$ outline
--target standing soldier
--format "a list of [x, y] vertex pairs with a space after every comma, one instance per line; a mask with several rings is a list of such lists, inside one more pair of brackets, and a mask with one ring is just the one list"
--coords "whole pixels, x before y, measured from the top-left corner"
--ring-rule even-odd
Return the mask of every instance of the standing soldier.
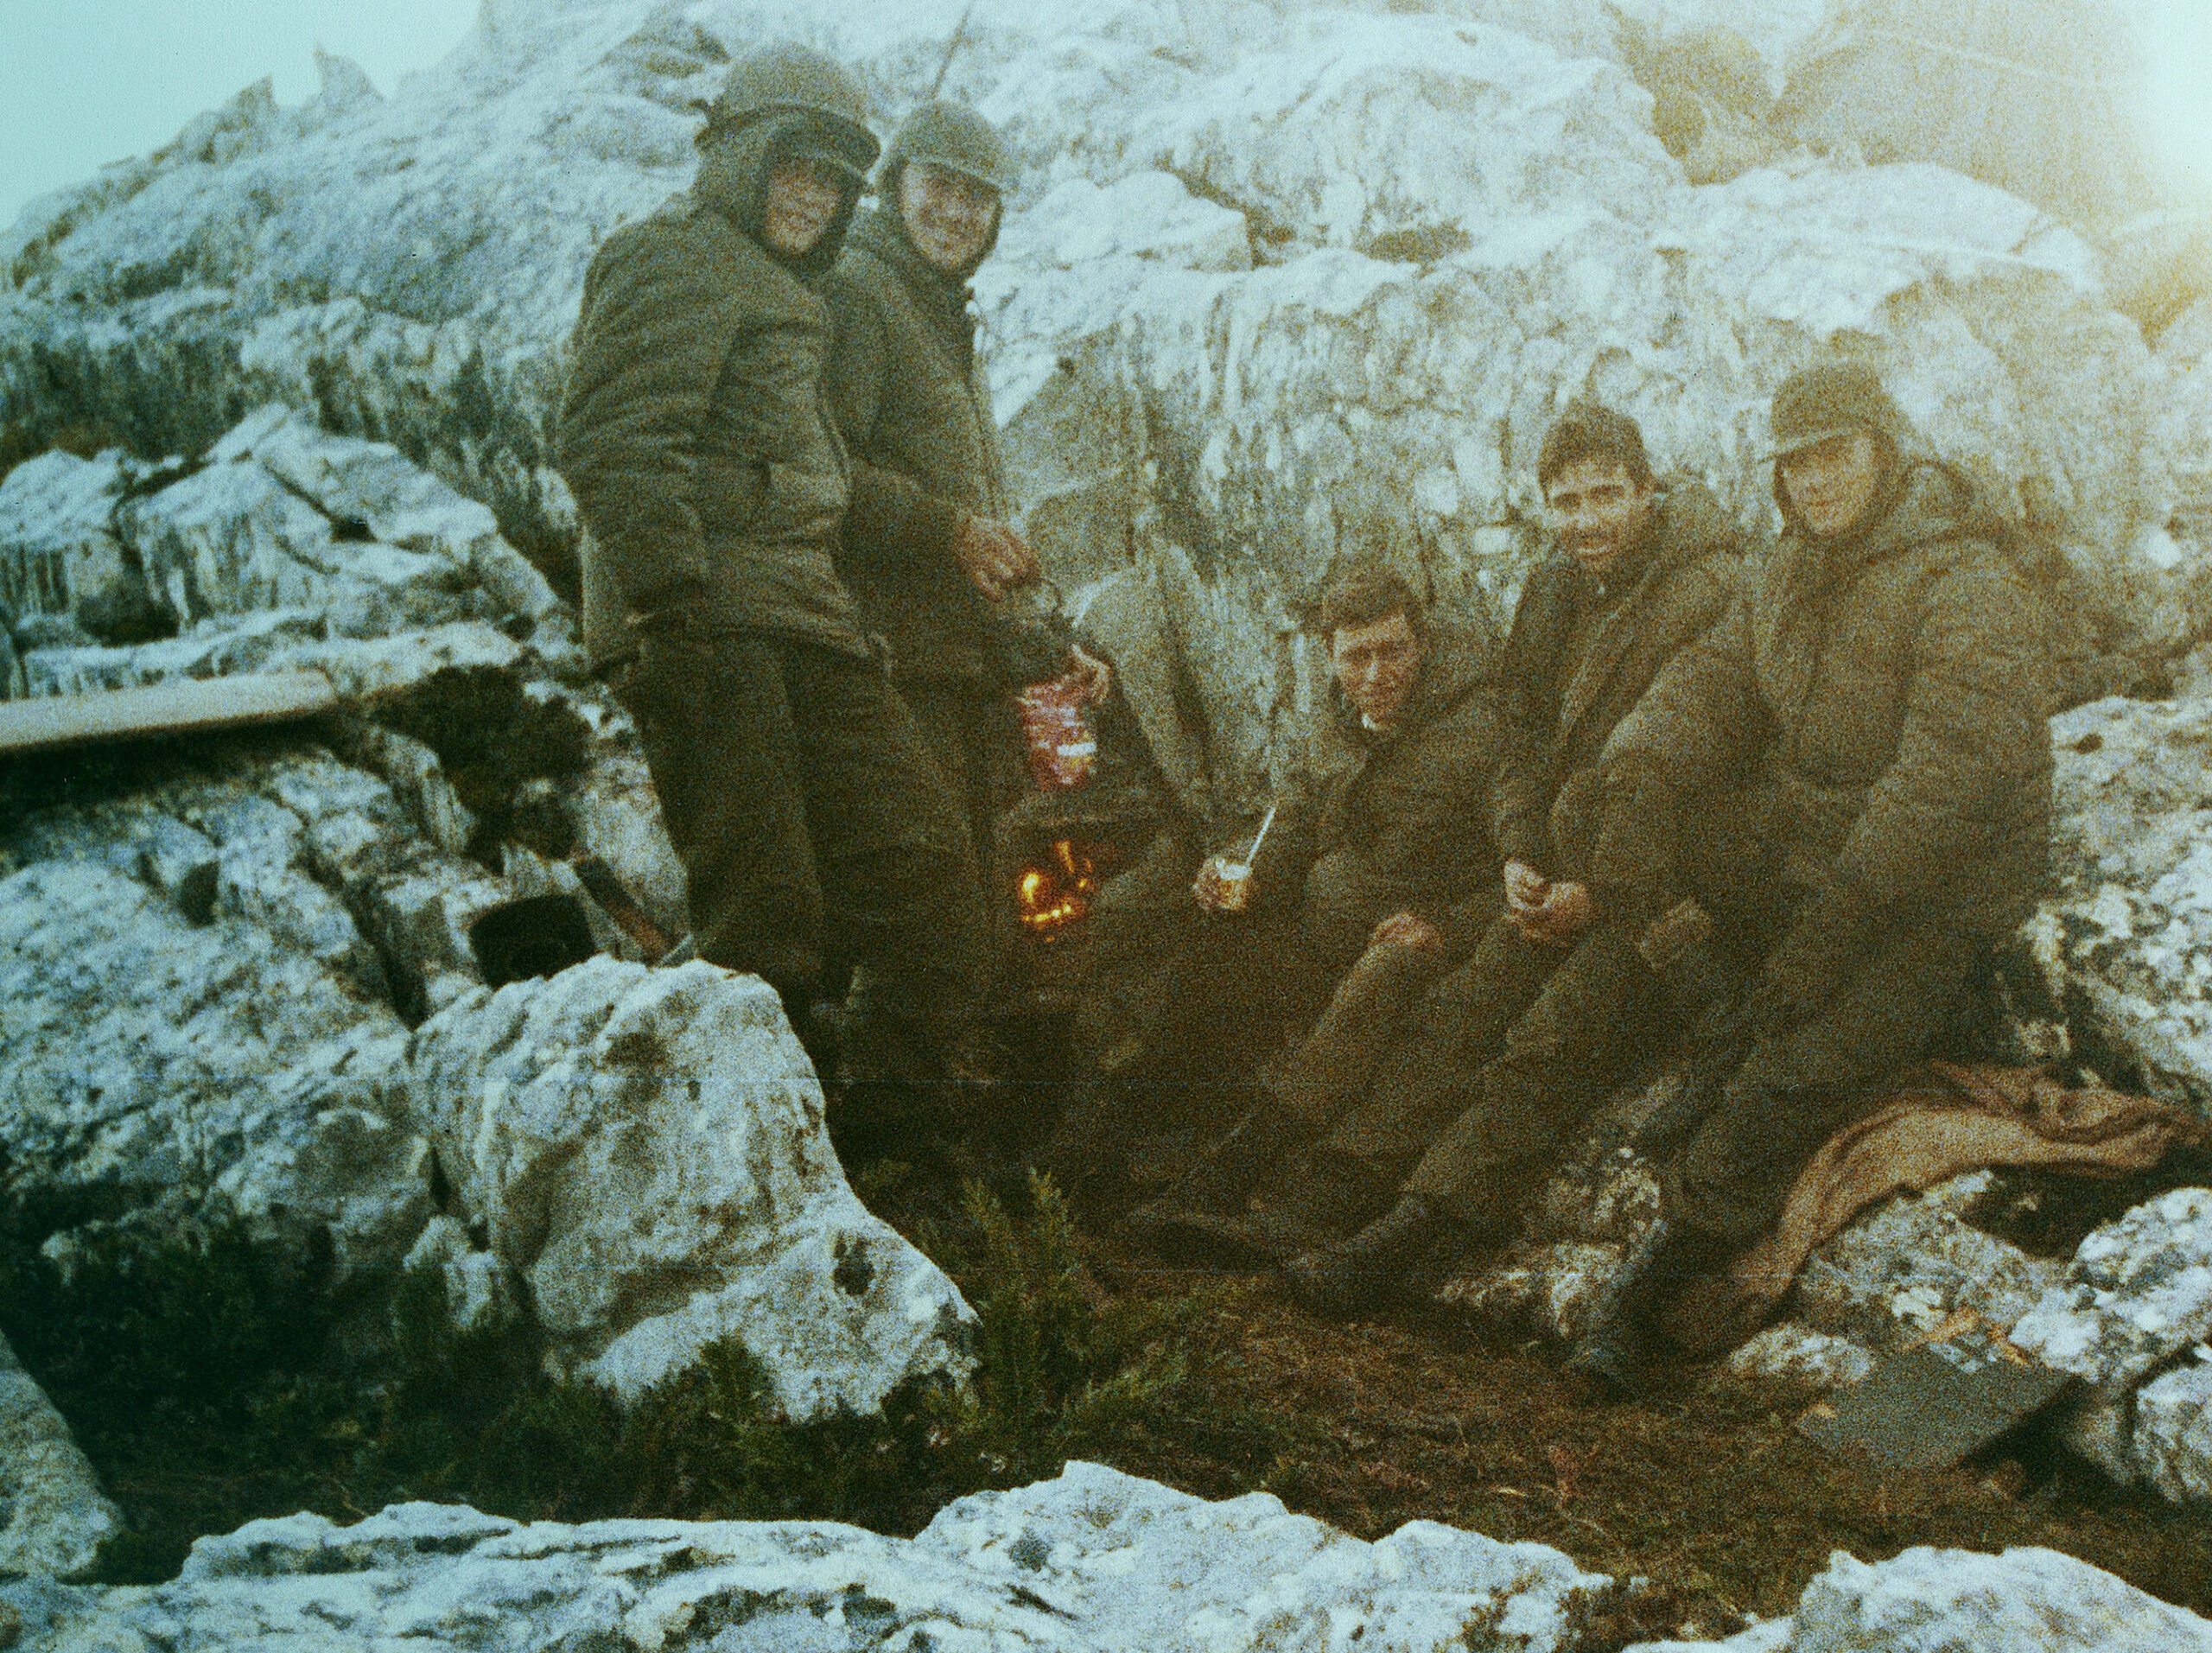
[[760, 975], [777, 989], [801, 1039], [820, 1059], [830, 1020], [825, 1005], [846, 963], [865, 963], [880, 985], [857, 1038], [892, 1077], [925, 1081], [943, 1074], [946, 1035], [968, 1020], [973, 996], [973, 895], [962, 876], [959, 823], [833, 560], [843, 535], [875, 544], [903, 505], [850, 467], [822, 386], [831, 321], [817, 285], [836, 260], [876, 145], [860, 83], [830, 59], [795, 45], [774, 45], [734, 63], [698, 140], [702, 157], [694, 188], [607, 239], [588, 271], [560, 429], [560, 462], [588, 531], [582, 551], [586, 645], [637, 723], [671, 833], [686, 867], [694, 935], [707, 961]]
[[829, 289], [836, 334], [826, 378], [832, 409], [857, 465], [897, 507], [882, 517], [888, 533], [847, 536], [839, 563], [870, 626], [890, 642], [899, 690], [913, 710], [942, 774], [960, 801], [968, 828], [970, 875], [991, 916], [1005, 905], [987, 885], [995, 813], [993, 776], [1007, 772], [1015, 733], [1007, 690], [1072, 665], [1094, 700], [1103, 697], [1109, 680], [1104, 665], [1081, 650], [1005, 624], [995, 610], [1007, 594], [1039, 578], [1037, 559], [1014, 525], [988, 388], [978, 367], [969, 279], [996, 242], [1013, 168], [1002, 138], [983, 117], [955, 103], [930, 101], [913, 111], [896, 130], [876, 175], [880, 207], [861, 214]]
[[1767, 1231], [1809, 1158], [1939, 1037], [1979, 957], [2030, 912], [2047, 869], [2052, 785], [2046, 614], [1967, 481], [1918, 450], [1916, 435], [1868, 366], [1839, 363], [1802, 370], [1773, 399], [1774, 487], [1786, 532], [1720, 624], [1675, 659], [1613, 738], [1603, 766], [1599, 877], [1655, 906], [1681, 879], [1751, 970], [1738, 1057], [1662, 1177], [1662, 1219], [1599, 1308], [1570, 1364], [1593, 1387], [1611, 1394], [1637, 1389], [1656, 1336], [1693, 1358], [1727, 1346], [1750, 1331], [1726, 1269], [1740, 1248]]

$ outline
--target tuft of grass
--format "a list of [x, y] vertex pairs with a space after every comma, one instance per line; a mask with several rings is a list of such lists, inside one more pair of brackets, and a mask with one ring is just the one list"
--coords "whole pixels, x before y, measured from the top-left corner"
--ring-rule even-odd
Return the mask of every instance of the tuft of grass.
[[1123, 1428], [1170, 1408], [1191, 1379], [1187, 1333], [1216, 1298], [1205, 1293], [1149, 1300], [1109, 1298], [1084, 1268], [1076, 1224], [1065, 1198], [1048, 1176], [1030, 1173], [1028, 1220], [1020, 1222], [984, 1182], [971, 1180], [964, 1186], [963, 1231], [927, 1247], [962, 1286], [978, 1317], [978, 1366], [970, 1394], [949, 1401], [944, 1423], [976, 1449], [1027, 1470], [1049, 1473], [1067, 1459], [1109, 1448]]

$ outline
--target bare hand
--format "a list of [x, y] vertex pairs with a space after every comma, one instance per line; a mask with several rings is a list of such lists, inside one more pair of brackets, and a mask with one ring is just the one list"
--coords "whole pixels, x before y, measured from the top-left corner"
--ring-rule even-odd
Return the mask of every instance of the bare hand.
[[1532, 940], [1551, 945], [1567, 945], [1588, 927], [1594, 916], [1594, 903], [1586, 886], [1579, 882], [1564, 881], [1549, 885], [1540, 906], [1532, 912], [1509, 915], [1519, 932]]
[[1443, 946], [1443, 936], [1437, 927], [1426, 919], [1409, 912], [1401, 912], [1384, 919], [1374, 929], [1370, 937], [1369, 945], [1396, 944], [1417, 951], [1436, 950]]
[[1508, 861], [1503, 867], [1503, 881], [1507, 904], [1515, 915], [1532, 914], [1541, 907], [1548, 887], [1548, 881], [1535, 868], [1518, 861]]
[[1207, 858], [1201, 867], [1192, 886], [1193, 894], [1201, 906], [1210, 911], [1219, 912], [1224, 910], [1224, 905], [1232, 900], [1230, 883], [1224, 875], [1224, 869], [1230, 863], [1227, 855], [1216, 855]]
[[1102, 705], [1111, 695], [1113, 684], [1113, 671], [1107, 664], [1074, 643], [1069, 645], [1070, 674], [1077, 680], [1084, 703], [1094, 706]]
[[1018, 531], [1005, 523], [970, 515], [963, 518], [952, 548], [955, 561], [982, 594], [994, 602], [1001, 601], [1007, 590], [1034, 582], [1040, 573], [1033, 553]]

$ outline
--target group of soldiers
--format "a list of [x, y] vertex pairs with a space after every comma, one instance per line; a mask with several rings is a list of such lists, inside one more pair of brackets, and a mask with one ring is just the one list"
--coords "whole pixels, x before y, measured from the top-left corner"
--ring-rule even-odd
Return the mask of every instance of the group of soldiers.
[[[1436, 612], [1379, 558], [1334, 580], [1316, 622], [1333, 683], [1310, 770], [1283, 787], [1256, 845], [1250, 827], [1173, 876], [1171, 900], [1100, 905], [1141, 968], [1080, 1048], [1088, 1078], [1052, 1151], [1074, 1171], [1100, 1163], [1193, 1063], [1230, 1101], [1215, 1141], [1128, 1223], [1151, 1242], [1230, 1231], [1292, 1189], [1311, 1243], [1287, 1256], [1290, 1289], [1315, 1310], [1344, 1314], [1421, 1289], [1514, 1233], [1526, 1202], [1615, 1088], [1659, 1050], [1687, 1052], [1688, 1078], [1642, 1140], [1662, 1169], [1662, 1214], [1592, 1318], [1570, 1365], [1597, 1395], [1634, 1393], [1666, 1362], [1716, 1353], [1751, 1331], [1729, 1271], [1820, 1147], [1942, 1039], [1991, 945], [2024, 919], [2045, 874], [2050, 813], [2049, 620], [2001, 520], [1924, 443], [1869, 367], [1837, 359], [1792, 376], [1770, 410], [1778, 540], [1753, 544], [1698, 482], [1655, 474], [1634, 421], [1588, 401], [1571, 404], [1542, 441], [1535, 473], [1553, 533], [1503, 642]], [[1005, 145], [973, 111], [933, 101], [899, 126], [875, 174], [876, 208], [855, 219], [875, 144], [860, 86], [819, 54], [777, 46], [739, 61], [709, 115], [695, 188], [607, 240], [590, 270], [561, 429], [561, 462], [583, 514], [587, 644], [636, 722], [688, 881], [700, 955], [771, 982], [810, 1051], [858, 1086], [957, 1087], [963, 1033], [989, 979], [989, 752], [1007, 731], [1008, 684], [1066, 672], [1100, 703], [1116, 690], [1110, 665], [1065, 632], [1008, 623], [1004, 600], [1039, 572], [1009, 514], [965, 285], [995, 241], [1008, 175]], [[1254, 1061], [1207, 1042], [1256, 995], [1280, 1046]]]

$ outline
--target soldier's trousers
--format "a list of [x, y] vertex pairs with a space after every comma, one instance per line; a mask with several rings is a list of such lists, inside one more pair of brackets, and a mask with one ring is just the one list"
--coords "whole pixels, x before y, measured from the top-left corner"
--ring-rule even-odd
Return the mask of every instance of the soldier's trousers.
[[1793, 1027], [1758, 1036], [1704, 1122], [1663, 1173], [1664, 1212], [1686, 1225], [1743, 1244], [1770, 1229], [1798, 1176], [1830, 1135], [1882, 1103], [1890, 1083], [1928, 1052], [1951, 1019], [1985, 943], [1955, 934], [1908, 932], [1880, 944], [1820, 1011]]
[[979, 944], [985, 949], [987, 973], [994, 976], [1016, 938], [1010, 891], [998, 888], [995, 837], [999, 811], [1008, 802], [1007, 782], [1022, 757], [1018, 725], [1006, 695], [977, 680], [901, 677], [898, 690], [913, 714], [926, 753], [956, 805], [959, 853], [976, 900]]
[[[1439, 1203], [1478, 1229], [1505, 1225], [1568, 1135], [1581, 1126], [1616, 1081], [1650, 1022], [1656, 983], [1624, 931], [1601, 925], [1569, 949], [1526, 940], [1501, 918], [1491, 923], [1467, 962], [1434, 986], [1410, 1013], [1370, 1015], [1357, 1039], [1341, 1030], [1345, 997], [1373, 968], [1363, 960], [1316, 1033], [1275, 1086], [1279, 1097], [1328, 1135], [1325, 1146]], [[1410, 962], [1394, 982], [1377, 981], [1366, 989], [1376, 1008], [1408, 996]]]
[[831, 982], [832, 964], [866, 964], [887, 1004], [918, 1025], [947, 1027], [968, 1016], [976, 967], [975, 893], [963, 852], [967, 834], [911, 715], [878, 662], [779, 634], [747, 633], [721, 636], [647, 637], [637, 658], [617, 672], [613, 688], [636, 721], [671, 836], [685, 866], [693, 932], [702, 957], [727, 968], [759, 974], [778, 989], [794, 1014]]

